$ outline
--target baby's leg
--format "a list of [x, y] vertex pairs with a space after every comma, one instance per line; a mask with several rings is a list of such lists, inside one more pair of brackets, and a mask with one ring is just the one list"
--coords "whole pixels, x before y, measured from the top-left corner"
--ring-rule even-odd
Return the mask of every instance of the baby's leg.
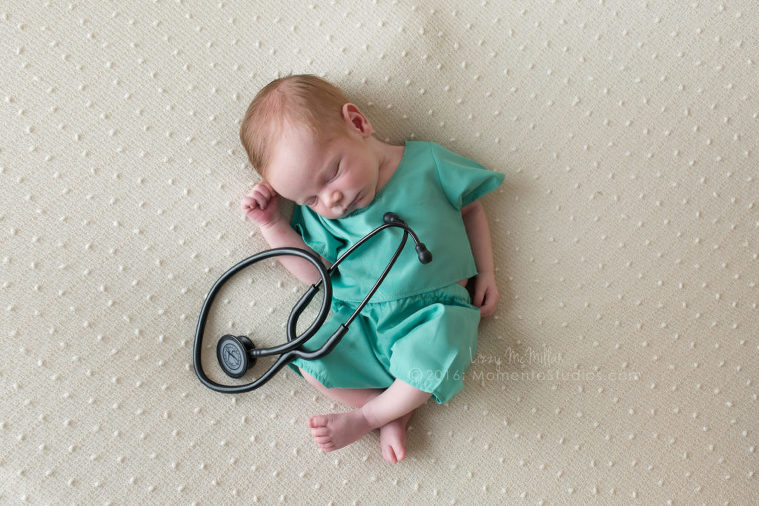
[[337, 388], [328, 389], [312, 376], [303, 370], [299, 368], [299, 370], [308, 383], [312, 385], [323, 394], [332, 399], [355, 408], [360, 408], [370, 400], [382, 393], [383, 389], [359, 389]]
[[[371, 430], [385, 426], [393, 422], [397, 424], [401, 423], [405, 426], [411, 413], [418, 407], [425, 403], [431, 394], [417, 389], [399, 380], [395, 380], [393, 384], [383, 392], [367, 402], [360, 408], [350, 412], [316, 416], [309, 419], [309, 424], [315, 436], [319, 434], [317, 442], [323, 451], [332, 451], [343, 447], [359, 439]], [[393, 460], [384, 455], [387, 460], [394, 461], [400, 460], [403, 455], [393, 455]]]
[[[413, 411], [384, 425], [380, 429], [380, 441], [383, 458], [390, 463], [397, 463], [405, 458], [406, 427], [413, 413]], [[383, 389], [345, 389], [338, 388], [328, 389], [312, 376], [299, 368], [300, 372], [307, 381], [323, 394], [346, 405], [356, 408], [360, 408], [383, 392]], [[319, 446], [329, 443], [332, 439], [326, 434], [330, 431], [324, 427], [318, 426], [312, 429], [312, 435]]]

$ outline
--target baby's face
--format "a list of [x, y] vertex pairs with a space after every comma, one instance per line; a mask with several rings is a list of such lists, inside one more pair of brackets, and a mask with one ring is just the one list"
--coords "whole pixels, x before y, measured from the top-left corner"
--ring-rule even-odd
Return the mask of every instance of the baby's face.
[[313, 133], [304, 128], [285, 126], [283, 134], [272, 150], [270, 162], [267, 172], [267, 180], [281, 196], [298, 204], [307, 206], [326, 219], [336, 219], [346, 216], [355, 210], [366, 206], [374, 199], [378, 182], [379, 162], [368, 141], [369, 137], [350, 128], [328, 142], [318, 142]]

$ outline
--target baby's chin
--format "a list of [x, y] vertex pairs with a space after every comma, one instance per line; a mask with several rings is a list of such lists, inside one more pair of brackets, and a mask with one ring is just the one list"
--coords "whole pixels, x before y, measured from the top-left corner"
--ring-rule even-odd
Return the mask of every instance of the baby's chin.
[[332, 220], [334, 220], [344, 218], [348, 216], [354, 212], [355, 210], [349, 212], [340, 214], [330, 213], [332, 214], [316, 213], [321, 217], [325, 219]]
[[345, 218], [356, 212], [357, 210], [361, 209], [367, 206], [363, 206], [364, 207], [360, 208], [357, 207], [344, 213], [340, 214], [333, 214], [327, 215], [323, 214], [319, 214], [322, 218], [333, 220]]

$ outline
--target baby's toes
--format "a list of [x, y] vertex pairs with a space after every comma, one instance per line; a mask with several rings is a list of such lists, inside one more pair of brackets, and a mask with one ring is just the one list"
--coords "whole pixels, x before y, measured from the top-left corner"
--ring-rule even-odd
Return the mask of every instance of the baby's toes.
[[384, 446], [381, 448], [381, 452], [384, 459], [385, 460], [389, 463], [396, 463], [397, 461], [394, 454], [393, 449], [389, 446]]
[[320, 450], [324, 452], [328, 452], [332, 451], [336, 448], [335, 447], [334, 443], [330, 442], [331, 443], [319, 444]]
[[320, 416], [315, 416], [310, 418], [308, 422], [309, 427], [313, 429], [322, 427], [326, 427], [328, 420], [327, 416], [322, 415]]
[[396, 446], [392, 446], [390, 447], [390, 451], [395, 460], [395, 462], [399, 462], [405, 459], [405, 449], [402, 445], [398, 445]]
[[319, 427], [315, 428], [312, 428], [311, 431], [312, 436], [316, 437], [321, 436], [328, 436], [330, 432], [328, 428], [326, 427]]

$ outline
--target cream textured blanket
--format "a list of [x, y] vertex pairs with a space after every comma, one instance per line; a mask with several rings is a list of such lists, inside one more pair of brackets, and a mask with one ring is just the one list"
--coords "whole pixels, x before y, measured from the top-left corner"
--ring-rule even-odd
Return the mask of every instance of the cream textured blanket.
[[[0, 503], [107, 504], [348, 503], [520, 503], [746, 504], [759, 497], [759, 409], [759, 18], [751, 0], [666, 2], [650, 0], [428, 1], [392, 0], [70, 2], [10, 0], [0, 7], [0, 271]], [[257, 180], [238, 141], [239, 120], [258, 88], [287, 73], [315, 73], [341, 85], [371, 119], [384, 140], [434, 140], [507, 175], [500, 189], [484, 198], [493, 234], [501, 301], [496, 315], [480, 325], [479, 347], [462, 392], [446, 406], [427, 402], [411, 420], [407, 460], [393, 466], [382, 461], [376, 432], [338, 452], [320, 455], [305, 424], [309, 416], [339, 409], [290, 371], [255, 392], [227, 397], [204, 388], [193, 374], [191, 351], [198, 310], [213, 281], [235, 262], [267, 246], [239, 209], [240, 200]], [[274, 343], [284, 339], [284, 320], [302, 287], [282, 267], [269, 260], [240, 274], [219, 296], [206, 334], [205, 365], [220, 380], [213, 353], [218, 334], [235, 333]]]

